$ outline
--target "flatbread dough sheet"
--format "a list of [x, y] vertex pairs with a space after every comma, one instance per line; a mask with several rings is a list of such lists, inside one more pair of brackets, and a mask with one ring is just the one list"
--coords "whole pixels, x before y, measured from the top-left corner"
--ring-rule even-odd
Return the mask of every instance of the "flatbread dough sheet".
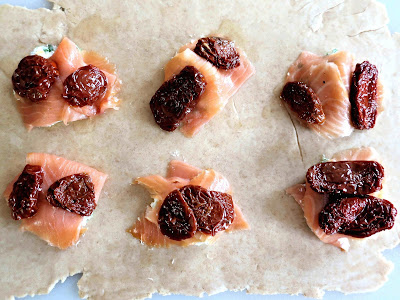
[[[343, 252], [318, 240], [307, 226], [300, 207], [285, 191], [287, 187], [303, 181], [307, 168], [320, 160], [322, 153], [328, 157], [338, 150], [362, 146], [373, 146], [382, 154], [386, 175], [387, 198], [400, 208], [400, 146], [399, 142], [400, 114], [398, 81], [400, 77], [400, 35], [391, 36], [386, 26], [388, 20], [384, 5], [372, 0], [229, 1], [153, 1], [105, 0], [99, 1], [57, 0], [54, 10], [30, 10], [6, 5], [0, 7], [0, 70], [0, 159], [0, 191], [22, 169], [26, 152], [47, 152], [89, 165], [109, 174], [97, 208], [88, 225], [89, 229], [76, 246], [64, 251], [51, 247], [32, 234], [19, 232], [19, 223], [11, 219], [6, 201], [0, 201], [0, 298], [10, 299], [18, 295], [48, 293], [56, 282], [78, 272], [84, 272], [79, 284], [80, 295], [92, 299], [122, 299], [143, 298], [157, 292], [163, 294], [176, 293], [190, 295], [213, 294], [227, 290], [246, 290], [250, 293], [300, 293], [313, 297], [321, 297], [326, 289], [348, 293], [371, 291], [383, 285], [394, 265], [380, 254], [385, 249], [395, 247], [399, 241], [399, 221], [392, 230], [380, 233], [362, 241], [352, 241], [349, 253]], [[45, 43], [57, 44], [63, 36], [68, 36], [83, 49], [94, 50], [106, 56], [118, 66], [118, 72], [123, 82], [121, 108], [94, 119], [75, 122], [67, 126], [58, 124], [50, 128], [36, 128], [28, 134], [18, 113], [12, 93], [11, 76], [19, 61], [35, 47]], [[200, 168], [212, 168], [227, 176], [234, 190], [234, 197], [250, 224], [252, 230], [225, 234], [212, 246], [193, 246], [185, 248], [150, 249], [126, 232], [152, 200], [143, 188], [131, 185], [132, 178], [157, 173], [163, 174], [170, 159], [182, 159]], [[353, 133], [349, 138], [326, 140], [292, 121], [278, 98], [288, 67], [304, 49], [322, 55], [334, 48], [354, 52], [359, 63], [367, 59], [377, 65], [385, 85], [385, 112], [379, 116], [374, 130]], [[220, 113], [193, 138], [186, 138], [179, 132], [167, 133], [158, 128], [149, 109], [149, 101], [163, 81], [163, 67], [181, 46], [193, 39], [210, 34], [222, 34], [234, 40], [246, 53], [258, 71], [230, 101], [226, 108]]]

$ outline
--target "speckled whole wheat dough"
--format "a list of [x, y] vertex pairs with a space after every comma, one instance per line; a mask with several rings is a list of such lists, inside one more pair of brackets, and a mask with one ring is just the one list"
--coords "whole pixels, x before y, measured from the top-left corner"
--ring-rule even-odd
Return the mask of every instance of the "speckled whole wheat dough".
[[[141, 299], [157, 292], [162, 294], [177, 293], [189, 295], [213, 294], [227, 290], [246, 290], [250, 293], [300, 293], [314, 297], [322, 297], [324, 290], [336, 290], [348, 293], [376, 290], [385, 282], [393, 266], [380, 252], [399, 243], [399, 221], [392, 230], [378, 234], [361, 242], [352, 242], [348, 254], [319, 241], [306, 225], [301, 209], [295, 201], [284, 193], [285, 188], [303, 181], [306, 169], [319, 160], [322, 154], [329, 156], [339, 150], [360, 146], [374, 146], [382, 154], [387, 178], [387, 197], [400, 208], [400, 160], [399, 65], [400, 35], [391, 36], [386, 26], [388, 19], [384, 6], [372, 0], [336, 1], [183, 1], [69, 1], [57, 0], [53, 10], [30, 10], [6, 5], [0, 7], [0, 69], [0, 159], [0, 191], [23, 167], [26, 153], [36, 151], [51, 153], [92, 166], [109, 174], [96, 211], [88, 224], [89, 229], [77, 246], [64, 251], [51, 247], [30, 233], [19, 232], [19, 223], [12, 220], [6, 201], [0, 201], [0, 298], [10, 299], [18, 295], [48, 293], [56, 282], [78, 272], [84, 272], [79, 284], [80, 295], [92, 299]], [[36, 128], [30, 134], [26, 131], [16, 108], [10, 78], [20, 59], [41, 43], [58, 43], [65, 34], [83, 49], [97, 50], [117, 65], [123, 83], [121, 108], [94, 119], [76, 122], [66, 126], [59, 124], [50, 128]], [[129, 185], [134, 177], [157, 173], [164, 174], [167, 164], [173, 158], [179, 158], [201, 168], [214, 168], [228, 177], [234, 189], [234, 196], [251, 225], [252, 230], [225, 234], [213, 246], [193, 246], [185, 248], [150, 249], [126, 232], [151, 200], [144, 188]], [[351, 137], [334, 140], [324, 140], [295, 122], [294, 127], [278, 97], [288, 68], [303, 49], [323, 55], [334, 48], [350, 51], [355, 53], [358, 63], [366, 59], [377, 64], [386, 87], [385, 112], [379, 116], [374, 130], [353, 133]], [[149, 100], [163, 81], [163, 67], [181, 46], [192, 39], [213, 33], [223, 34], [235, 40], [255, 65], [257, 72], [228, 103], [227, 107], [193, 138], [185, 138], [180, 132], [168, 133], [160, 130], [154, 121], [149, 108]]]

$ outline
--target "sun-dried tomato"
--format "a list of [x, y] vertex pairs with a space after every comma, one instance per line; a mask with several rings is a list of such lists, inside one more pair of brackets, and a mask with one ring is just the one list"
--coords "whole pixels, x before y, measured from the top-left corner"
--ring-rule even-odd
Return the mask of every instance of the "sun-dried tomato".
[[308, 182], [313, 190], [319, 193], [334, 193], [352, 195], [360, 195], [369, 194], [378, 191], [382, 188], [382, 183], [384, 175], [384, 169], [382, 165], [375, 161], [339, 161], [337, 162], [328, 162], [316, 164], [308, 169], [306, 177]]
[[281, 98], [299, 118], [305, 121], [310, 124], [323, 124], [326, 119], [325, 114], [322, 107], [321, 101], [311, 87], [302, 82], [288, 82], [284, 87], [281, 93]]
[[152, 98], [150, 102], [150, 106], [156, 122], [163, 130], [172, 131], [176, 129], [185, 117], [195, 106], [199, 98], [205, 90], [206, 82], [204, 77], [199, 70], [192, 66], [186, 66], [178, 75], [174, 76], [169, 80], [163, 83]]
[[185, 201], [182, 196], [179, 190], [173, 190], [165, 199], [160, 209], [158, 217], [158, 223], [160, 227], [161, 232], [165, 235], [171, 239], [179, 241], [192, 237], [195, 233], [197, 229], [197, 223], [194, 214], [192, 210]]
[[94, 186], [90, 176], [84, 172], [64, 177], [54, 183], [49, 187], [46, 198], [48, 202], [54, 206], [59, 207], [82, 216], [90, 216], [96, 207]]
[[375, 125], [377, 113], [377, 89], [378, 71], [376, 66], [365, 60], [362, 64], [357, 64], [352, 77], [352, 81], [350, 89], [351, 115], [353, 124], [355, 128], [360, 130], [373, 128]]
[[13, 189], [9, 197], [8, 202], [9, 206], [12, 211], [12, 215], [13, 219], [18, 220], [28, 218], [34, 216], [37, 212], [38, 208], [37, 203], [39, 195], [42, 189], [43, 179], [44, 172], [41, 166], [27, 164], [23, 171], [13, 186]]
[[218, 232], [227, 229], [233, 221], [234, 217], [234, 206], [231, 195], [225, 193], [214, 191], [210, 191], [200, 186], [187, 185], [170, 193], [165, 199], [159, 212], [158, 222], [162, 233], [172, 239], [177, 240], [181, 240], [189, 238], [193, 236], [197, 230], [207, 234], [215, 235]]
[[185, 200], [193, 211], [198, 225], [198, 230], [208, 234], [214, 235], [219, 231], [227, 229], [234, 219], [234, 208], [231, 195], [225, 193], [214, 191], [210, 191], [200, 186], [187, 185], [179, 190]]
[[232, 69], [238, 67], [240, 64], [240, 57], [237, 51], [233, 42], [229, 40], [217, 37], [206, 37], [198, 40], [198, 41], [194, 50], [195, 53], [204, 58], [210, 62], [218, 68], [225, 69]]
[[334, 202], [329, 202], [319, 214], [319, 224], [326, 234], [331, 234], [340, 233], [358, 238], [362, 238], [370, 236], [376, 233], [393, 227], [397, 213], [396, 209], [391, 202], [371, 196], [356, 196], [358, 197], [342, 198], [336, 198]]
[[87, 65], [78, 69], [71, 74], [65, 79], [64, 84], [64, 90], [62, 96], [70, 105], [75, 106], [82, 107], [88, 105], [93, 105], [97, 101], [101, 99], [105, 94], [107, 90], [107, 86], [108, 82], [106, 75], [98, 68], [92, 65]]
[[59, 76], [59, 71], [56, 63], [55, 62], [38, 55], [31, 55], [23, 58], [18, 65], [12, 76], [12, 80], [14, 91], [21, 96], [26, 98], [33, 102], [38, 102], [46, 99], [51, 87]]

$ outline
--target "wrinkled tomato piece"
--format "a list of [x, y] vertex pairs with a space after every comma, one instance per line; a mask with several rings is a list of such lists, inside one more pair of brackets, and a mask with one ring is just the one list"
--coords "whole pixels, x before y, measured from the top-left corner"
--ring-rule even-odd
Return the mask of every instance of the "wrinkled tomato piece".
[[33, 102], [38, 102], [46, 99], [51, 87], [59, 76], [59, 71], [56, 63], [55, 62], [38, 55], [31, 55], [23, 58], [18, 65], [12, 76], [12, 80], [14, 91], [22, 97], [26, 98]]
[[160, 227], [162, 234], [170, 238], [178, 241], [190, 238], [194, 235], [197, 229], [197, 223], [193, 212], [186, 202], [183, 198], [179, 190], [174, 190], [166, 197], [160, 209], [158, 217], [158, 223]]
[[11, 209], [13, 219], [18, 220], [28, 218], [34, 216], [37, 212], [38, 208], [37, 203], [39, 195], [42, 189], [43, 179], [44, 172], [41, 166], [27, 164], [23, 171], [13, 186], [13, 189], [10, 195], [8, 200], [8, 204]]
[[288, 82], [284, 87], [281, 93], [281, 98], [298, 117], [303, 120], [310, 124], [323, 124], [326, 119], [325, 114], [323, 110], [322, 105], [320, 100], [312, 88], [301, 82]]
[[316, 164], [308, 169], [306, 177], [308, 182], [313, 190], [319, 193], [332, 193], [352, 195], [360, 195], [369, 194], [381, 190], [384, 173], [384, 169], [382, 165], [375, 161], [339, 161], [337, 162], [328, 162]]
[[218, 232], [227, 229], [233, 221], [234, 217], [234, 206], [231, 195], [225, 193], [214, 191], [210, 191], [200, 186], [187, 185], [170, 193], [165, 199], [159, 212], [158, 222], [162, 233], [172, 239], [177, 240], [181, 240], [189, 238], [193, 236], [197, 230], [214, 236]]
[[68, 211], [84, 216], [90, 216], [96, 207], [94, 186], [90, 176], [84, 172], [64, 177], [54, 183], [49, 187], [46, 198], [49, 203], [56, 207], [60, 207]]
[[371, 196], [356, 196], [358, 197], [342, 198], [335, 198], [333, 202], [329, 202], [319, 214], [319, 224], [326, 234], [331, 234], [340, 233], [358, 238], [362, 238], [370, 236], [376, 233], [393, 227], [397, 213], [396, 209], [391, 202]]
[[193, 211], [198, 225], [198, 230], [207, 234], [215, 235], [219, 231], [227, 229], [233, 221], [234, 217], [234, 208], [231, 195], [225, 193], [214, 191], [210, 191], [200, 186], [187, 185], [179, 190], [185, 200]]
[[196, 54], [204, 58], [218, 68], [227, 70], [237, 68], [240, 64], [240, 57], [237, 51], [233, 42], [229, 40], [217, 37], [206, 37], [198, 40], [194, 50]]
[[70, 105], [75, 106], [82, 107], [88, 105], [92, 105], [103, 97], [107, 90], [107, 86], [108, 82], [107, 78], [103, 72], [98, 68], [92, 65], [87, 65], [78, 69], [71, 74], [65, 79], [64, 84], [64, 90], [62, 96]]
[[205, 78], [198, 69], [192, 66], [186, 66], [179, 74], [174, 76], [169, 80], [163, 83], [152, 98], [150, 102], [150, 107], [156, 122], [163, 130], [170, 131], [174, 131], [185, 117], [196, 105], [200, 96], [203, 94], [206, 84]]
[[352, 77], [352, 81], [350, 89], [351, 115], [354, 127], [361, 130], [374, 128], [377, 114], [377, 91], [378, 71], [376, 66], [365, 60], [362, 64], [357, 64]]

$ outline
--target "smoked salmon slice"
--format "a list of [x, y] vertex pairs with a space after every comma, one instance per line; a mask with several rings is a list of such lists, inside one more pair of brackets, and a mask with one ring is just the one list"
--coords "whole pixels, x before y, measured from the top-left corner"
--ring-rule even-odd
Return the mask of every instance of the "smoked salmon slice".
[[[181, 161], [174, 160], [169, 163], [166, 178], [159, 175], [153, 175], [137, 178], [133, 183], [143, 185], [149, 192], [154, 201], [151, 205], [147, 207], [146, 211], [135, 223], [128, 231], [131, 234], [142, 242], [152, 247], [169, 247], [172, 245], [186, 246], [203, 243], [209, 244], [214, 242], [223, 232], [222, 230], [214, 236], [198, 232], [192, 237], [184, 240], [178, 241], [169, 238], [161, 233], [158, 223], [158, 213], [165, 198], [172, 191], [187, 185], [197, 185], [210, 190], [226, 193], [232, 195], [232, 191], [229, 183], [226, 178], [214, 170], [210, 169], [202, 170]], [[244, 217], [239, 207], [234, 203], [234, 220], [226, 230], [228, 232], [236, 230], [245, 230], [250, 228]]]
[[[109, 108], [118, 109], [119, 103], [119, 99], [115, 96], [119, 91], [121, 83], [117, 76], [115, 66], [110, 63], [107, 59], [92, 51], [82, 51], [72, 41], [65, 37], [58, 46], [54, 53], [49, 59], [53, 61], [57, 64], [60, 75], [50, 90], [47, 99], [33, 103], [15, 93], [18, 108], [26, 128], [30, 130], [35, 127], [47, 127], [61, 121], [65, 124], [97, 115], [102, 113]], [[88, 64], [91, 64], [99, 68], [106, 75], [108, 82], [106, 95], [94, 104], [81, 107], [75, 107], [68, 104], [62, 97], [64, 80], [77, 69]]]
[[207, 84], [204, 92], [200, 97], [195, 107], [185, 118], [180, 129], [184, 136], [191, 137], [198, 133], [201, 128], [207, 123], [220, 111], [224, 108], [228, 101], [251, 76], [255, 73], [255, 69], [244, 52], [236, 48], [240, 56], [240, 66], [230, 70], [219, 69], [205, 59], [199, 56], [193, 51], [197, 41], [182, 47], [176, 55], [169, 61], [165, 67], [165, 81], [169, 80], [175, 75], [179, 74], [181, 70], [187, 66], [192, 66], [198, 69], [205, 78]]
[[[41, 166], [44, 172], [42, 190], [43, 192], [38, 201], [38, 211], [33, 217], [21, 220], [21, 230], [32, 232], [51, 245], [61, 249], [65, 249], [73, 245], [77, 244], [81, 235], [86, 231], [85, 225], [88, 218], [79, 215], [51, 205], [45, 198], [48, 189], [52, 184], [63, 177], [79, 173], [87, 173], [91, 178], [94, 186], [95, 196], [95, 202], [97, 203], [102, 189], [107, 177], [107, 175], [88, 166], [53, 155], [42, 153], [28, 153], [26, 160], [26, 164], [37, 165]], [[14, 182], [18, 179], [19, 174], [7, 187], [4, 193], [5, 198], [8, 199], [12, 191]]]
[[[286, 193], [292, 196], [301, 207], [304, 213], [307, 224], [314, 233], [322, 242], [333, 245], [340, 248], [345, 251], [348, 251], [350, 247], [350, 239], [356, 239], [339, 233], [328, 235], [320, 228], [318, 219], [319, 214], [326, 204], [323, 194], [320, 194], [312, 190], [308, 182], [304, 184], [297, 184], [287, 189]], [[381, 163], [380, 158], [375, 149], [368, 147], [363, 148], [358, 148], [342, 151], [334, 154], [330, 161], [349, 161], [353, 160], [364, 161], [376, 161]], [[379, 198], [383, 198], [384, 187], [379, 191], [371, 194], [371, 195]]]
[[[351, 106], [349, 97], [351, 78], [355, 68], [354, 56], [346, 51], [340, 51], [333, 54], [320, 56], [304, 50], [290, 67], [288, 71], [285, 83], [290, 82], [303, 82], [313, 90], [320, 99], [326, 118], [324, 124], [307, 124], [307, 126], [320, 135], [329, 139], [348, 136], [354, 131], [352, 124], [350, 112]], [[377, 92], [378, 112], [383, 111], [383, 97], [384, 93], [382, 83], [378, 80]]]

